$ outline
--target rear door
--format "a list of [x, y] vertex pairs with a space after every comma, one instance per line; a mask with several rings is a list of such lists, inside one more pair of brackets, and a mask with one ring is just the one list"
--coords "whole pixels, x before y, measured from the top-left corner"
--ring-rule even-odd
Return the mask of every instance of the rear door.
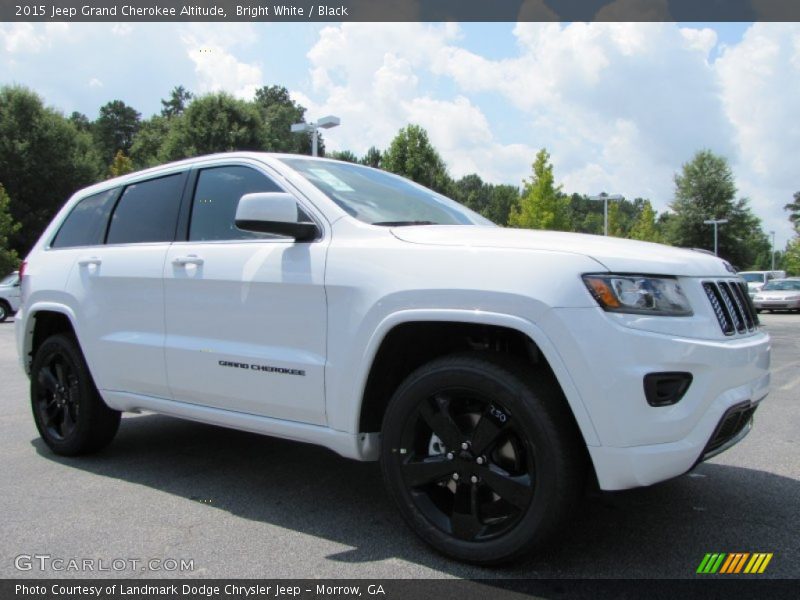
[[185, 241], [178, 241], [169, 249], [164, 269], [166, 313], [166, 361], [170, 386], [175, 400], [251, 414], [318, 424], [324, 424], [324, 374], [326, 335], [326, 306], [324, 274], [327, 239], [299, 243], [290, 238], [240, 231], [233, 222], [239, 198], [246, 193], [286, 191], [256, 165], [231, 162], [197, 170], [192, 176], [191, 215], [185, 233]]
[[89, 360], [96, 383], [101, 389], [170, 398], [164, 361], [164, 300], [163, 271], [167, 251], [175, 236], [181, 198], [188, 173], [179, 172], [130, 184], [123, 189], [114, 203], [103, 244], [73, 249], [76, 261], [71, 272], [67, 289], [74, 296], [83, 348]]

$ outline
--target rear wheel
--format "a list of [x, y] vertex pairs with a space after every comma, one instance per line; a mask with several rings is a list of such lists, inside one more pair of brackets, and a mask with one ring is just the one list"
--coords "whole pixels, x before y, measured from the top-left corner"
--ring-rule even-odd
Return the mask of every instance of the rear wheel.
[[393, 396], [384, 418], [381, 462], [386, 485], [406, 521], [423, 540], [453, 558], [484, 564], [505, 562], [544, 544], [558, 530], [578, 496], [585, 480], [585, 462], [578, 431], [560, 392], [548, 373], [530, 373], [535, 367], [500, 357], [477, 355], [455, 355], [433, 361], [411, 374]]
[[43, 342], [36, 352], [31, 368], [31, 380], [30, 387], [32, 410], [37, 428], [44, 441], [57, 455], [77, 455], [98, 451], [111, 442], [117, 431], [120, 420], [120, 412], [110, 409], [104, 402], [98, 393], [76, 340], [72, 336], [54, 335]]
[[7, 319], [11, 312], [10, 307], [6, 302], [0, 300], [0, 322], [4, 322]]

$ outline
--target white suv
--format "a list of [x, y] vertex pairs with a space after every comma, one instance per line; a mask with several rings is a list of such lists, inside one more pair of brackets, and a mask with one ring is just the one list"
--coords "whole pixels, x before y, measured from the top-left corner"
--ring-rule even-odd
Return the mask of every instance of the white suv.
[[749, 301], [746, 285], [724, 261], [702, 253], [606, 237], [499, 228], [453, 201], [393, 174], [352, 164], [300, 156], [236, 153], [191, 159], [106, 181], [73, 195], [26, 258], [16, 332], [21, 364], [30, 377], [33, 414], [43, 439], [55, 453], [73, 455], [99, 450], [114, 438], [122, 411], [149, 411], [322, 445], [355, 460], [380, 460], [386, 484], [406, 521], [424, 540], [446, 554], [469, 562], [492, 563], [513, 558], [539, 545], [558, 530], [589, 476], [605, 491], [644, 486], [682, 474], [746, 436], [754, 410], [768, 392], [770, 344]]

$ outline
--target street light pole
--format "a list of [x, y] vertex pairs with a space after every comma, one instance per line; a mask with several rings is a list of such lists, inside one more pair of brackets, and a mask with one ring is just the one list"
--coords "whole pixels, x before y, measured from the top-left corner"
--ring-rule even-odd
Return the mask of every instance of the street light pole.
[[714, 254], [718, 256], [718, 226], [726, 223], [729, 221], [726, 219], [710, 219], [704, 221], [704, 224], [713, 224], [714, 228]]
[[315, 122], [305, 123], [304, 122], [292, 124], [289, 130], [294, 133], [305, 132], [310, 132], [312, 139], [312, 156], [318, 156], [318, 142], [319, 128], [329, 129], [339, 125], [340, 121], [339, 117], [331, 115], [319, 119]]
[[608, 237], [608, 200], [623, 200], [623, 196], [618, 194], [614, 194], [610, 195], [604, 192], [597, 195], [588, 197], [591, 200], [598, 201], [602, 200], [604, 203], [604, 235]]
[[771, 250], [771, 270], [774, 271], [775, 269], [775, 236], [776, 232], [773, 230], [771, 230], [770, 233], [772, 237]]

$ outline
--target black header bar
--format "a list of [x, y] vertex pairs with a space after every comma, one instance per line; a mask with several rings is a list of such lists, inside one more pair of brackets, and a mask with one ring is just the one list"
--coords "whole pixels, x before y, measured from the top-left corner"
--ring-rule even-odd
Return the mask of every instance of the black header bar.
[[263, 22], [431, 22], [454, 21], [462, 22], [571, 21], [592, 22], [668, 22], [800, 21], [800, 1], [796, 0], [296, 0], [277, 1], [263, 0], [197, 0], [193, 2], [178, 0], [4, 0], [0, 6], [0, 20], [12, 22], [166, 22], [170, 21]]

